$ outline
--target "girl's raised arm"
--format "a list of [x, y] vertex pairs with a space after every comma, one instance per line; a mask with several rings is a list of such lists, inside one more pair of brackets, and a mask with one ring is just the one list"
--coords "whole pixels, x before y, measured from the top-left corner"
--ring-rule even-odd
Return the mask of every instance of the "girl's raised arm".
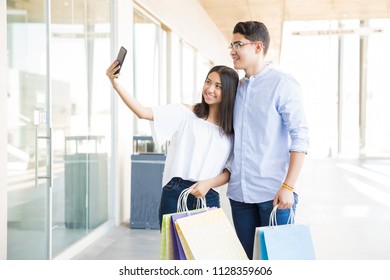
[[106, 71], [106, 75], [107, 75], [114, 89], [119, 95], [123, 101], [129, 108], [138, 118], [153, 121], [153, 112], [151, 108], [144, 106], [140, 103], [132, 96], [118, 83], [117, 79], [120, 74], [113, 74], [121, 67], [118, 65], [118, 61], [115, 60], [111, 65]]

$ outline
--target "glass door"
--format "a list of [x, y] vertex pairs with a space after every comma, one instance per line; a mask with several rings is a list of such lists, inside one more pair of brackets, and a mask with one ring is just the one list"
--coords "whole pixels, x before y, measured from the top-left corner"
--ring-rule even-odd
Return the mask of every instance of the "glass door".
[[52, 120], [53, 154], [53, 197], [52, 237], [53, 257], [71, 245], [85, 236], [108, 220], [109, 216], [108, 210], [109, 148], [111, 135], [110, 92], [110, 84], [105, 74], [106, 69], [110, 62], [110, 46], [109, 1], [73, 0], [65, 5], [59, 1], [52, 1], [50, 37], [51, 53]]
[[8, 138], [7, 149], [8, 159], [7, 163], [8, 231], [7, 259], [50, 259], [50, 238], [49, 223], [51, 214], [50, 207], [51, 175], [51, 153], [50, 112], [49, 101], [47, 93], [49, 89], [47, 57], [47, 24], [45, 18], [45, 9], [43, 1], [37, 2], [33, 14], [23, 7], [19, 7], [12, 1], [7, 1], [7, 13], [8, 85], [8, 93], [7, 122]]
[[8, 164], [7, 168], [8, 220], [8, 259], [51, 259], [104, 223], [109, 219], [109, 194], [108, 190], [109, 172], [109, 156], [111, 141], [111, 86], [105, 75], [105, 71], [110, 62], [110, 1], [98, 1], [78, 0], [62, 2], [58, 1], [31, 1], [31, 5], [24, 5], [8, 0], [7, 5], [8, 20], [7, 24], [9, 65], [8, 96]]

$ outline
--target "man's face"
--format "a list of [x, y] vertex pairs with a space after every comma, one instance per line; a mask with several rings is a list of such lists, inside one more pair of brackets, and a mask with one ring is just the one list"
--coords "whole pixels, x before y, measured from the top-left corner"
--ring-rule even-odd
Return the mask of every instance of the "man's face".
[[235, 33], [232, 38], [231, 45], [231, 49], [230, 54], [233, 60], [234, 68], [237, 69], [242, 69], [244, 70], [251, 67], [252, 65], [256, 63], [258, 54], [256, 50], [257, 44], [262, 42], [252, 42], [244, 37], [245, 36], [239, 33]]

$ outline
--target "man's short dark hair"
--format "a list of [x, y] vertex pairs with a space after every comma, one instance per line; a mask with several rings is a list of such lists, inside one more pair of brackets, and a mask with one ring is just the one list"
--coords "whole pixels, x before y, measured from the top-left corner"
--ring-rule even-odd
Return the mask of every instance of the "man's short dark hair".
[[266, 55], [269, 48], [270, 40], [270, 36], [267, 28], [263, 23], [256, 21], [246, 21], [244, 22], [238, 22], [235, 26], [233, 30], [233, 34], [239, 33], [243, 35], [247, 39], [251, 41], [251, 42], [260, 41], [263, 43], [264, 49], [264, 55]]

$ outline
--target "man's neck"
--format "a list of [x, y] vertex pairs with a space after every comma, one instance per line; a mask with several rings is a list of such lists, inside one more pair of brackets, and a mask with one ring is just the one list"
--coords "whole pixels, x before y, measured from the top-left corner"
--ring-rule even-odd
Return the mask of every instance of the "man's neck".
[[257, 75], [266, 67], [268, 63], [264, 60], [262, 60], [257, 63], [257, 64], [250, 68], [245, 69], [245, 76], [248, 78], [252, 76], [256, 76]]

